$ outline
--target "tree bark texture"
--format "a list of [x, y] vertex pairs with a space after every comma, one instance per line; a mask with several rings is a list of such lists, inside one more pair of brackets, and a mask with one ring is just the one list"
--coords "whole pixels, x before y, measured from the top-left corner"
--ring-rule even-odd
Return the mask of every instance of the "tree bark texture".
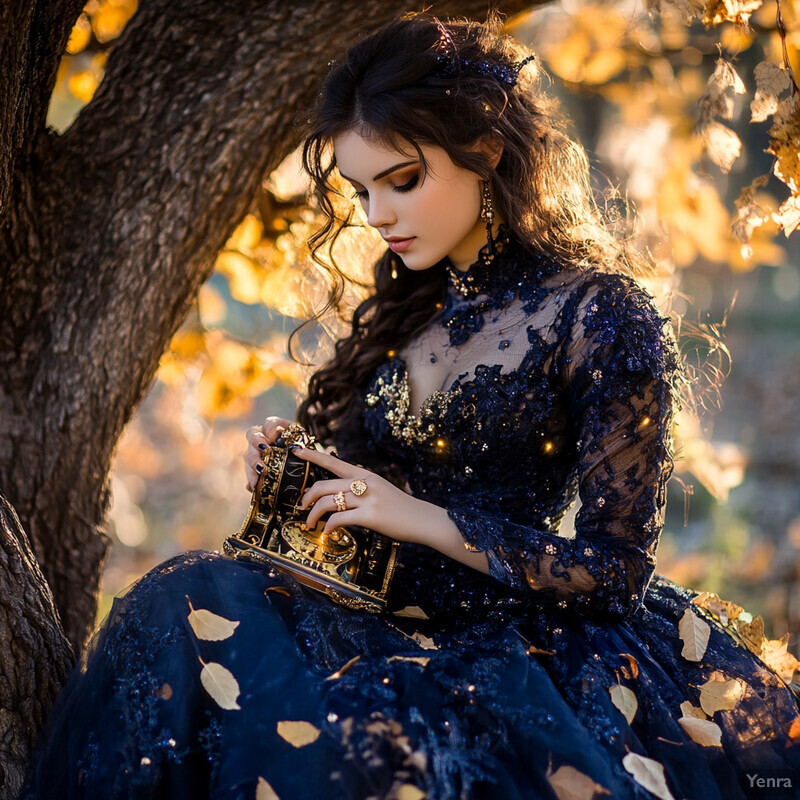
[[16, 797], [22, 782], [24, 769], [37, 734], [73, 663], [72, 650], [63, 633], [50, 591], [40, 571], [18, 518], [4, 496], [0, 493], [0, 653], [0, 796], [3, 800]]
[[[47, 640], [43, 632], [56, 624], [42, 572], [47, 579], [68, 638], [79, 652], [93, 624], [99, 578], [108, 544], [103, 529], [109, 498], [108, 473], [117, 439], [153, 380], [159, 359], [212, 268], [218, 251], [250, 208], [261, 181], [301, 140], [305, 115], [332, 58], [337, 58], [347, 44], [409, 8], [398, 0], [338, 0], [334, 2], [286, 2], [282, 0], [144, 0], [109, 54], [105, 76], [94, 97], [62, 135], [45, 125], [59, 61], [84, 0], [4, 0], [0, 5], [0, 485], [21, 519], [42, 573], [28, 551], [10, 550], [2, 564], [2, 581], [16, 580], [45, 600], [35, 607], [36, 626], [17, 643], [32, 664]], [[438, 15], [486, 16], [487, 0], [449, 1], [432, 7]], [[530, 2], [507, 0], [500, 9], [510, 15], [529, 8]], [[0, 657], [7, 679], [16, 680], [5, 650]], [[49, 683], [43, 682], [38, 703], [47, 705]]]

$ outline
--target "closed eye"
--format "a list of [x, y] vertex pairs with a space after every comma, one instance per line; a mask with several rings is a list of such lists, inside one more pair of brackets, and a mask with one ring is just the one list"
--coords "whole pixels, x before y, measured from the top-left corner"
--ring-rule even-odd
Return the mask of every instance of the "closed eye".
[[[411, 191], [418, 183], [419, 179], [419, 175], [417, 174], [412, 177], [409, 181], [401, 185], [393, 187], [393, 191], [403, 193]], [[355, 190], [353, 196], [355, 198], [364, 199], [368, 197], [368, 190]]]

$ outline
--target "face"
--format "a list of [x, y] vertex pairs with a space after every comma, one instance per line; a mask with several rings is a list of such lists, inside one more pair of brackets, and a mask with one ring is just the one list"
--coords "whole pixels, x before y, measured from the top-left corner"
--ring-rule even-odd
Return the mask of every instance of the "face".
[[349, 131], [333, 139], [334, 154], [341, 174], [351, 183], [372, 227], [376, 228], [409, 269], [424, 271], [448, 255], [456, 268], [464, 270], [477, 259], [479, 250], [486, 242], [485, 224], [480, 218], [482, 183], [478, 175], [455, 165], [445, 150], [434, 146], [420, 145], [428, 168], [423, 181], [420, 161], [416, 150], [410, 142], [401, 141], [399, 150], [363, 138], [355, 132]]

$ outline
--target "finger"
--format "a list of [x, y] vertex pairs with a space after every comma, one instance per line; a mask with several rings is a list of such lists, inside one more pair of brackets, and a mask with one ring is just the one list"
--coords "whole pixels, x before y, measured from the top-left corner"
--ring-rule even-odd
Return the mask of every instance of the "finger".
[[349, 509], [342, 512], [337, 511], [328, 518], [323, 529], [323, 533], [328, 533], [338, 527], [343, 527], [349, 525], [359, 525], [358, 509]]
[[324, 452], [320, 452], [312, 448], [300, 447], [291, 449], [295, 455], [324, 467], [339, 477], [351, 479], [361, 476], [364, 472], [356, 466]]
[[336, 510], [336, 505], [331, 495], [327, 495], [322, 497], [316, 502], [308, 513], [306, 520], [306, 525], [308, 529], [313, 529], [321, 517], [325, 514]]
[[327, 495], [333, 495], [340, 490], [344, 492], [349, 490], [349, 483], [340, 479], [335, 480], [319, 480], [315, 482], [304, 492], [300, 501], [297, 507], [304, 508], [308, 507], [314, 503], [321, 497]]
[[263, 451], [267, 449], [269, 441], [262, 431], [261, 427], [253, 426], [246, 431], [246, 437], [250, 447], [254, 452]]
[[291, 423], [288, 419], [272, 416], [266, 418], [262, 426], [262, 431], [265, 438], [269, 444], [275, 443], [281, 432], [286, 430]]
[[252, 451], [250, 447], [244, 457], [246, 478], [249, 484], [255, 487], [259, 477], [265, 468], [256, 451]]

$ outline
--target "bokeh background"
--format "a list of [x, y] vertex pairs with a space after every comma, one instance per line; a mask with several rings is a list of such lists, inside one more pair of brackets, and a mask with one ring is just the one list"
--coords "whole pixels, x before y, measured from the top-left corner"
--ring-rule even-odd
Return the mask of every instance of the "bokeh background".
[[[659, 261], [663, 272], [648, 289], [675, 291], [671, 310], [691, 323], [719, 335], [724, 346], [704, 356], [709, 380], [698, 426], [689, 414], [679, 416], [675, 474], [669, 485], [667, 521], [660, 545], [658, 572], [688, 587], [713, 591], [764, 617], [768, 637], [790, 632], [789, 650], [797, 656], [800, 627], [800, 251], [799, 236], [784, 237], [768, 214], [746, 244], [731, 234], [741, 190], [772, 169], [773, 157], [766, 151], [771, 120], [750, 122], [755, 67], [764, 60], [780, 63], [784, 55], [773, 4], [760, 5], [746, 26], [724, 23], [710, 31], [698, 20], [687, 26], [677, 12], [652, 16], [638, 3], [570, 0], [536, 9], [514, 21], [508, 31], [536, 51], [550, 77], [549, 91], [559, 97], [596, 170], [598, 195], [616, 185], [637, 212], [637, 233]], [[325, 296], [325, 273], [314, 283], [304, 241], [315, 225], [315, 213], [305, 205], [305, 184], [295, 153], [265, 181], [253, 207], [217, 258], [216, 269], [162, 361], [155, 383], [119, 442], [112, 475], [113, 505], [108, 526], [113, 545], [103, 578], [99, 616], [105, 615], [113, 596], [166, 556], [191, 548], [219, 549], [223, 538], [239, 529], [249, 506], [242, 461], [246, 429], [272, 414], [292, 418], [309, 372], [287, 357], [287, 336]], [[75, 26], [52, 99], [48, 123], [65, 130], [102, 81], [106, 56], [138, 7], [133, 0], [91, 0]], [[739, 155], [728, 133], [714, 141], [705, 101], [720, 57], [734, 66], [746, 91], [727, 91], [725, 126], [742, 145]], [[787, 57], [796, 74], [800, 71], [800, 0], [782, 3]], [[366, 231], [338, 256], [362, 280], [375, 244]], [[753, 194], [760, 208], [775, 212], [786, 197], [786, 187], [773, 176]], [[305, 353], [321, 365], [336, 324], [332, 320], [325, 331], [306, 339]], [[345, 299], [353, 304], [364, 294], [355, 284]], [[718, 376], [726, 377], [717, 392], [713, 387]], [[575, 507], [562, 532], [568, 535]]]

